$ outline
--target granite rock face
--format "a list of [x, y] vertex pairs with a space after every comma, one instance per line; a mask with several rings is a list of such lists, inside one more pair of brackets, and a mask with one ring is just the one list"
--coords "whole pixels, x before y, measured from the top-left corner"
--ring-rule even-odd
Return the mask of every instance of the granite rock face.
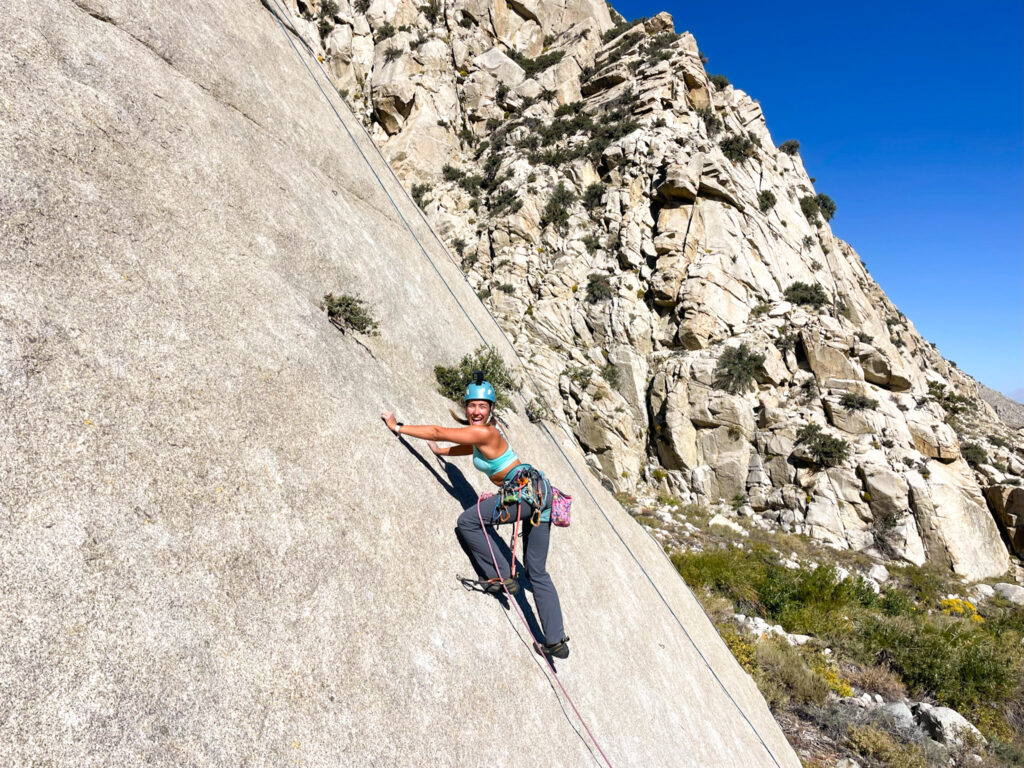
[[[469, 567], [452, 534], [457, 513], [482, 485], [466, 465], [438, 463], [422, 445], [397, 441], [379, 422], [381, 407], [396, 407], [404, 422], [441, 422], [449, 404], [435, 392], [432, 365], [452, 362], [481, 342], [470, 320], [511, 360], [511, 354], [457, 268], [446, 260], [348, 111], [334, 101], [359, 144], [348, 137], [273, 17], [257, 2], [189, 3], [48, 0], [10, 6], [0, 19], [0, 176], [0, 559], [0, 674], [4, 682], [2, 764], [133, 765], [590, 765], [594, 759], [515, 621], [493, 599], [461, 590], [453, 576]], [[521, 413], [508, 416], [517, 449], [577, 499], [573, 527], [555, 534], [548, 565], [561, 592], [573, 653], [558, 672], [614, 765], [675, 765], [773, 765], [740, 708], [783, 766], [799, 766], [767, 707], [661, 552], [588, 472], [577, 446], [563, 441], [570, 462]], [[340, 334], [317, 306], [324, 293], [343, 291], [361, 296], [380, 322], [379, 336]], [[689, 632], [692, 645], [581, 485], [575, 467]], [[534, 48], [539, 37], [526, 21], [499, 32]], [[541, 28], [552, 10], [544, 3], [509, 6], [533, 11]], [[348, 65], [357, 73], [367, 68], [354, 35]], [[418, 92], [400, 130], [402, 137], [424, 106]], [[590, 18], [568, 3], [559, 17], [578, 25]], [[424, 257], [402, 217], [422, 240], [438, 271]], [[464, 8], [499, 25], [480, 2]], [[721, 688], [695, 649], [700, 649], [735, 701]], [[395, 11], [395, 4], [373, 3], [372, 13]]]

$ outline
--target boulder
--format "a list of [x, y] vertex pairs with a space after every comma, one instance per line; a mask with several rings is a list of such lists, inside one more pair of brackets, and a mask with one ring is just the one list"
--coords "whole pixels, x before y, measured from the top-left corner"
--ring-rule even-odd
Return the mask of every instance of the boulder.
[[916, 724], [913, 712], [907, 703], [901, 701], [899, 702], [891, 702], [880, 707], [880, 711], [886, 719], [900, 730], [905, 732], [913, 730]]
[[909, 488], [903, 477], [887, 467], [874, 465], [859, 465], [857, 471], [865, 486], [868, 505], [876, 519], [895, 521], [904, 515], [909, 510]]
[[880, 432], [885, 425], [885, 419], [884, 415], [870, 408], [860, 409], [850, 409], [840, 405], [840, 398], [830, 396], [823, 399], [822, 404], [830, 423], [839, 429], [850, 434], [872, 434]]
[[688, 387], [689, 407], [688, 417], [697, 428], [711, 428], [725, 426], [734, 428], [748, 439], [752, 438], [755, 428], [755, 420], [753, 410], [745, 398], [721, 390], [709, 388], [692, 381]]
[[905, 418], [916, 449], [926, 457], [938, 459], [943, 462], [953, 462], [959, 457], [959, 446], [955, 431], [931, 411], [923, 408], [911, 410], [905, 413]]
[[746, 489], [746, 479], [749, 463], [750, 445], [736, 427], [722, 427], [711, 429], [699, 429], [697, 435], [697, 453], [699, 462], [712, 468], [711, 476], [705, 486], [704, 493], [712, 500], [730, 500], [738, 494], [744, 494]]
[[1024, 587], [1018, 585], [1007, 583], [996, 583], [993, 588], [995, 593], [1002, 598], [1018, 605], [1024, 606]]
[[823, 385], [826, 380], [834, 379], [864, 380], [862, 368], [855, 362], [842, 350], [824, 343], [816, 332], [805, 330], [801, 331], [801, 337], [810, 367], [817, 378], [819, 385]]
[[649, 400], [653, 416], [652, 427], [660, 461], [665, 468], [673, 470], [691, 469], [696, 467], [699, 463], [696, 439], [698, 431], [687, 415], [689, 410], [688, 386], [686, 380], [681, 378], [673, 380], [669, 374], [660, 371], [653, 380], [650, 391]]
[[937, 561], [946, 560], [957, 574], [972, 580], [979, 580], [1003, 574], [1009, 566], [1008, 553], [971, 470], [965, 461], [959, 460], [947, 465], [935, 462], [929, 463], [927, 479], [919, 472], [909, 472], [906, 476], [910, 491], [910, 504], [927, 549]]
[[474, 68], [491, 75], [499, 82], [511, 88], [518, 86], [525, 79], [525, 72], [522, 67], [506, 55], [499, 46], [495, 46], [475, 57], [473, 61]]
[[663, 208], [659, 213], [657, 224], [657, 233], [654, 239], [655, 250], [660, 254], [672, 252], [681, 252], [689, 225], [693, 207], [689, 205]]
[[1002, 530], [1018, 556], [1024, 555], [1024, 488], [1013, 485], [994, 485], [984, 488], [984, 496]]
[[977, 728], [956, 711], [950, 708], [930, 705], [923, 701], [914, 705], [912, 710], [919, 725], [935, 740], [948, 746], [962, 746], [966, 740], [974, 743], [983, 744], [988, 742]]
[[911, 385], [910, 377], [903, 371], [902, 363], [894, 365], [879, 350], [864, 344], [858, 356], [864, 373], [864, 378], [871, 383], [896, 391], [907, 391]]
[[664, 179], [657, 189], [658, 193], [667, 198], [691, 201], [697, 197], [699, 187], [701, 170], [703, 166], [703, 155], [696, 154], [672, 162], [666, 167]]

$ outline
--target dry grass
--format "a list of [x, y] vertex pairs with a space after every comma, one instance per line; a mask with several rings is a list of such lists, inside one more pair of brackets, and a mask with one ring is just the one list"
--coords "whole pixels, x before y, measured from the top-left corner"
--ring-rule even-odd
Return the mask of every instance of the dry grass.
[[873, 725], [850, 726], [847, 735], [847, 745], [862, 756], [872, 758], [891, 768], [928, 768], [928, 763], [920, 748], [915, 745], [901, 745], [887, 732]]
[[865, 665], [849, 664], [844, 671], [846, 677], [852, 685], [865, 691], [881, 695], [887, 701], [903, 700], [907, 694], [905, 687], [899, 677], [887, 664], [873, 665]]

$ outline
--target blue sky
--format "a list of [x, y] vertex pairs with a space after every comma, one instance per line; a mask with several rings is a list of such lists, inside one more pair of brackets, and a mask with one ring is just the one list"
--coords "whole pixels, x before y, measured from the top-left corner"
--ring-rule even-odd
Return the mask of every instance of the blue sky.
[[1004, 0], [966, 5], [947, 2], [832, 3], [795, 1], [782, 5], [759, 2], [695, 3], [661, 0], [657, 2], [613, 2], [614, 8], [629, 19], [669, 11], [679, 32], [689, 30], [708, 59], [707, 71], [726, 75], [734, 85], [759, 100], [774, 140], [799, 139], [804, 162], [818, 192], [829, 194], [839, 205], [832, 230], [855, 248], [888, 296], [942, 354], [988, 386], [1024, 400], [1024, 69], [1024, 2]]

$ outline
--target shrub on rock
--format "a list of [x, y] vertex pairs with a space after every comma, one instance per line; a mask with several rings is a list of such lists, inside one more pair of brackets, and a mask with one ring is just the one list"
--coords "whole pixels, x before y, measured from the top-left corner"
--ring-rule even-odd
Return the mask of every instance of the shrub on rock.
[[497, 350], [480, 345], [473, 353], [465, 355], [455, 366], [438, 365], [434, 367], [434, 373], [441, 393], [448, 398], [461, 402], [467, 386], [472, 379], [475, 371], [483, 371], [485, 379], [495, 387], [498, 407], [515, 410], [510, 394], [519, 390], [519, 383]]
[[758, 195], [758, 202], [759, 208], [762, 213], [766, 213], [776, 205], [777, 199], [774, 193], [769, 190], [763, 190]]
[[792, 139], [783, 142], [778, 148], [782, 152], [790, 156], [795, 156], [799, 153], [800, 145], [799, 141]]
[[756, 374], [761, 368], [765, 361], [765, 356], [750, 350], [745, 343], [737, 347], [731, 347], [726, 349], [719, 358], [715, 372], [714, 385], [731, 393], [737, 394], [743, 391], [756, 381]]
[[612, 286], [610, 277], [606, 274], [594, 273], [589, 276], [589, 280], [586, 289], [587, 301], [590, 303], [596, 303], [600, 301], [611, 299], [614, 295], [614, 290]]
[[323, 297], [321, 308], [326, 311], [331, 322], [344, 332], [350, 330], [371, 335], [375, 333], [379, 324], [366, 307], [365, 302], [353, 296], [346, 294], [336, 295], [330, 293]]
[[784, 294], [785, 299], [791, 303], [811, 306], [818, 309], [829, 301], [827, 293], [820, 284], [808, 284], [801, 281], [793, 282], [785, 291]]
[[844, 393], [840, 399], [840, 405], [847, 410], [855, 410], [874, 409], [878, 407], [879, 401], [862, 394], [854, 393]]

